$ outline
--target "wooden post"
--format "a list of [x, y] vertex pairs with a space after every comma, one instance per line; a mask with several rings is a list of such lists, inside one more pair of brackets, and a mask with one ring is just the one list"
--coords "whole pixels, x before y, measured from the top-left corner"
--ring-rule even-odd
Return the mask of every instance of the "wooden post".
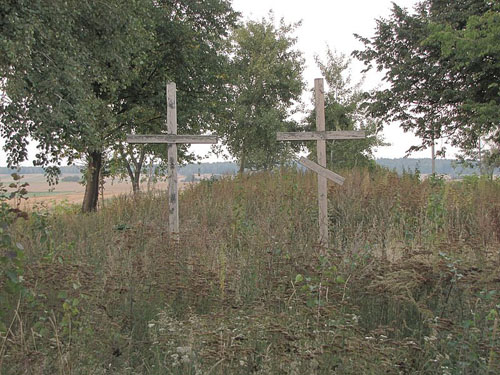
[[[320, 245], [324, 248], [328, 248], [329, 241], [328, 226], [327, 195], [327, 179], [318, 173], [318, 193], [319, 215]], [[315, 79], [315, 94], [316, 122], [317, 132], [325, 132], [325, 120], [324, 97], [324, 86], [323, 79]], [[321, 167], [326, 168], [326, 140], [317, 140], [317, 162]]]
[[[178, 237], [179, 231], [179, 221], [178, 198], [177, 157], [177, 143], [173, 143], [168, 145], [168, 166], [169, 170], [168, 177], [169, 205], [169, 231], [176, 237]], [[176, 83], [169, 83], [166, 88], [167, 104], [167, 128], [168, 134], [177, 135], [177, 122], [176, 99]]]

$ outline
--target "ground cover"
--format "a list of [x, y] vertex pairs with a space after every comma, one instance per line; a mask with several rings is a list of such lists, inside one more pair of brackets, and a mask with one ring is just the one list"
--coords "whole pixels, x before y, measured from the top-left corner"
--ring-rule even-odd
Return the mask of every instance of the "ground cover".
[[168, 201], [160, 191], [136, 196], [122, 195], [109, 200], [97, 213], [83, 215], [71, 204], [33, 210], [26, 214], [2, 206], [2, 235], [0, 342], [0, 373], [5, 374], [452, 374], [494, 374], [500, 372], [498, 320], [500, 309], [500, 183], [476, 178], [448, 184], [436, 178], [421, 183], [416, 175], [399, 176], [389, 172], [345, 171], [346, 181], [343, 187], [330, 186], [329, 196], [331, 248], [327, 253], [318, 248], [316, 185], [315, 176], [288, 170], [217, 181], [203, 181], [186, 189], [181, 195], [181, 243], [171, 242], [167, 233]]

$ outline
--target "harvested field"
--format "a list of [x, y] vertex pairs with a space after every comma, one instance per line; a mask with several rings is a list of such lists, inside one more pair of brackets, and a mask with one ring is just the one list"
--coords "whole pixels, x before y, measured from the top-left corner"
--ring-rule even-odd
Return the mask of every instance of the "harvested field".
[[[50, 205], [65, 202], [72, 204], [80, 204], [83, 200], [84, 193], [85, 189], [84, 185], [74, 181], [62, 181], [62, 178], [69, 176], [79, 178], [79, 175], [64, 175], [56, 186], [49, 186], [48, 182], [43, 174], [24, 174], [22, 181], [28, 183], [28, 199], [25, 203], [28, 208], [34, 205], [42, 203]], [[119, 195], [132, 193], [132, 186], [130, 182], [126, 181], [120, 181], [116, 179], [107, 179], [104, 188], [104, 199], [108, 199]], [[151, 186], [151, 189], [160, 190], [167, 190], [167, 184], [164, 180]], [[9, 184], [12, 180], [11, 175], [0, 174], [0, 183]], [[184, 176], [179, 176], [179, 189], [184, 189], [192, 183], [183, 182]], [[147, 189], [146, 184], [142, 184], [142, 188]]]

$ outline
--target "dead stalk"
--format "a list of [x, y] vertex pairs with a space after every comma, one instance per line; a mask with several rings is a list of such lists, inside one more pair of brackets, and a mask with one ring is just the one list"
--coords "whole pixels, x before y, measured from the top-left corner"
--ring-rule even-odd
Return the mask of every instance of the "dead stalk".
[[6, 333], [0, 349], [0, 370], [2, 367], [3, 362], [6, 343], [10, 333], [13, 337], [12, 328], [13, 326], [17, 316], [18, 316], [17, 312], [19, 309], [20, 305], [21, 297], [19, 297], [16, 308], [14, 317], [13, 318]]

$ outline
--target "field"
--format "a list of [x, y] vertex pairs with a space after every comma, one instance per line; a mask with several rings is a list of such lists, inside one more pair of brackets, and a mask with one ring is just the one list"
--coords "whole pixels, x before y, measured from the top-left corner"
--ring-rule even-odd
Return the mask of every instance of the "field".
[[[121, 195], [111, 199], [95, 214], [80, 214], [78, 206], [63, 204], [20, 212], [8, 212], [5, 204], [0, 213], [2, 246], [7, 249], [0, 263], [0, 297], [3, 305], [0, 317], [0, 374], [429, 374], [500, 374], [500, 334], [498, 330], [500, 303], [500, 182], [473, 177], [447, 184], [437, 178], [422, 182], [416, 176], [359, 170], [342, 172], [347, 178], [343, 187], [329, 186], [331, 246], [326, 252], [318, 247], [316, 184], [315, 176], [288, 169], [217, 181], [205, 181], [186, 187], [180, 198], [181, 235], [179, 245], [170, 239], [166, 230], [168, 201], [163, 193], [155, 192], [138, 196]], [[61, 185], [61, 191], [73, 190]]]
[[[28, 208], [38, 204], [43, 203], [51, 206], [58, 203], [64, 202], [72, 204], [80, 204], [83, 200], [85, 186], [76, 181], [63, 181], [61, 178], [58, 185], [50, 186], [43, 174], [24, 174], [23, 181], [29, 183], [28, 192], [29, 190], [28, 199], [25, 203]], [[104, 187], [104, 199], [108, 199], [119, 195], [132, 193], [132, 185], [127, 181], [122, 181], [110, 178], [106, 180]], [[13, 181], [10, 175], [0, 174], [0, 181], [7, 185]], [[168, 188], [166, 182], [162, 181], [155, 184], [150, 187], [159, 190]], [[184, 189], [189, 184], [182, 182], [185, 176], [179, 176], [180, 185], [180, 189]], [[80, 175], [74, 175], [66, 174], [61, 177], [69, 177], [75, 179], [80, 178]], [[146, 190], [146, 183], [142, 183], [142, 187]]]

